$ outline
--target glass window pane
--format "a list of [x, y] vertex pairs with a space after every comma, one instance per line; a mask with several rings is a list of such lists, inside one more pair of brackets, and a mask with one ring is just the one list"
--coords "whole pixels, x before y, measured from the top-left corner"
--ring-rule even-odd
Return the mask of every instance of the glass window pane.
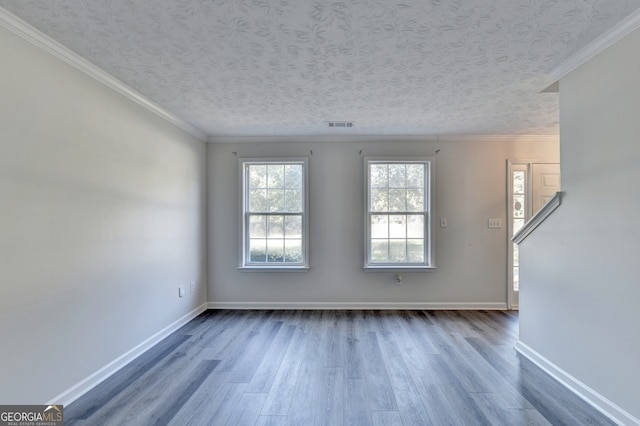
[[300, 239], [286, 239], [285, 242], [285, 248], [284, 261], [287, 262], [298, 263], [302, 262], [302, 244]]
[[285, 238], [302, 238], [302, 216], [286, 216], [284, 219], [284, 232]]
[[515, 266], [519, 266], [519, 248], [518, 244], [513, 244], [513, 265]]
[[406, 239], [389, 239], [389, 258], [390, 262], [407, 262], [406, 249]]
[[407, 262], [420, 263], [424, 261], [424, 239], [407, 239]]
[[267, 239], [267, 262], [284, 262], [284, 240], [280, 239]]
[[424, 189], [424, 172], [425, 166], [422, 164], [407, 164], [406, 169], [406, 184], [407, 188], [417, 188]]
[[302, 202], [302, 189], [288, 189], [284, 191], [285, 201], [285, 212], [295, 213], [303, 211]]
[[389, 188], [405, 188], [406, 184], [406, 178], [405, 174], [406, 164], [389, 164]]
[[284, 223], [284, 216], [269, 216], [267, 223], [267, 238], [277, 238], [281, 239], [284, 238], [284, 231], [283, 227]]
[[388, 188], [388, 166], [385, 164], [371, 164], [370, 167], [370, 188]]
[[372, 212], [384, 212], [389, 211], [388, 202], [388, 189], [372, 189], [371, 192], [371, 208], [370, 206]]
[[420, 211], [420, 212], [424, 211], [424, 191], [421, 189], [408, 189], [406, 193], [407, 206], [407, 211]]
[[302, 188], [302, 165], [296, 164], [285, 165], [285, 188]]
[[513, 192], [517, 194], [524, 194], [525, 192], [525, 172], [523, 171], [514, 171], [513, 174]]
[[388, 262], [388, 239], [372, 239], [371, 244], [371, 262]]
[[514, 219], [513, 222], [513, 230], [514, 234], [518, 232], [523, 226], [525, 221], [523, 220], [525, 219]]
[[524, 201], [525, 203], [524, 195], [514, 195], [513, 216], [515, 218], [524, 218], [525, 216], [525, 210]]
[[515, 291], [519, 291], [519, 267], [514, 267], [513, 270], [513, 290]]
[[266, 165], [249, 165], [249, 184], [250, 188], [266, 188], [266, 180], [267, 170]]
[[250, 239], [250, 262], [266, 262], [266, 240], [262, 239]]
[[389, 234], [390, 238], [406, 238], [407, 232], [407, 228], [406, 223], [407, 217], [404, 215], [390, 215], [389, 218]]
[[273, 212], [281, 212], [285, 211], [284, 206], [284, 189], [268, 189], [268, 207], [269, 205], [268, 211]]
[[269, 188], [284, 188], [284, 174], [285, 166], [280, 164], [276, 165], [271, 164], [267, 166], [267, 183]]
[[424, 219], [424, 215], [407, 215], [407, 238], [419, 238], [421, 239], [425, 237]]
[[252, 189], [249, 193], [249, 212], [262, 212], [267, 211], [267, 201], [266, 197], [267, 191], [266, 189]]
[[388, 215], [371, 215], [371, 238], [388, 238], [389, 233], [388, 232]]
[[248, 219], [250, 220], [249, 229], [249, 238], [266, 238], [266, 216], [261, 216], [263, 215], [257, 216], [253, 215]]
[[406, 191], [403, 189], [389, 189], [389, 211], [406, 211]]

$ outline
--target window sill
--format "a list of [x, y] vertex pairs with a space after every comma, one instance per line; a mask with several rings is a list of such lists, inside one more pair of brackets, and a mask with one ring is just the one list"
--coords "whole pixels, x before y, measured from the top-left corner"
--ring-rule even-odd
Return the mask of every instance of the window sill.
[[400, 272], [405, 271], [426, 272], [430, 272], [435, 270], [438, 268], [435, 266], [423, 266], [409, 265], [405, 266], [397, 265], [399, 266], [393, 265], [375, 266], [367, 265], [363, 267], [363, 271], [370, 272]]
[[272, 267], [258, 266], [239, 266], [237, 269], [243, 272], [307, 272], [311, 269], [307, 266], [276, 266]]

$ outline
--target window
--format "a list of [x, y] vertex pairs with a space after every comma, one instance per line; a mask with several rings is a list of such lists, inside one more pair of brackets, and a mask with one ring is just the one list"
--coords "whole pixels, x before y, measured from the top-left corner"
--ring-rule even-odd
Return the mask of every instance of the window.
[[365, 268], [434, 268], [431, 225], [433, 159], [421, 157], [410, 159], [365, 159], [366, 169], [366, 215]]
[[242, 241], [241, 268], [274, 268], [297, 269], [308, 267], [307, 160], [303, 159], [269, 160], [241, 160], [242, 182], [243, 193], [242, 200], [243, 219], [242, 224]]

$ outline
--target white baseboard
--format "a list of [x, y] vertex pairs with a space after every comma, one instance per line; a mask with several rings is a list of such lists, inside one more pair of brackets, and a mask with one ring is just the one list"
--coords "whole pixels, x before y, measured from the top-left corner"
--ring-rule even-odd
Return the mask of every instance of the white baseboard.
[[502, 302], [488, 303], [424, 303], [402, 302], [207, 302], [207, 309], [317, 309], [346, 310], [374, 309], [377, 310], [507, 310], [507, 304]]
[[57, 404], [68, 405], [92, 389], [148, 350], [152, 347], [206, 310], [208, 305], [203, 304], [186, 314], [124, 354], [70, 388], [50, 400], [47, 404]]
[[570, 390], [606, 416], [615, 422], [622, 425], [640, 425], [640, 420], [629, 413], [557, 366], [543, 356], [521, 341], [517, 341], [515, 349], [522, 355], [527, 358]]

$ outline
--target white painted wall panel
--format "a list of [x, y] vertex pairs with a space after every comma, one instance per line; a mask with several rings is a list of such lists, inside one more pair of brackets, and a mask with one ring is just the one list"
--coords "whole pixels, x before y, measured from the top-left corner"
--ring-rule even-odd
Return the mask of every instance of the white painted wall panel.
[[[502, 218], [506, 224], [506, 160], [518, 158], [557, 162], [559, 154], [557, 142], [548, 140], [514, 140], [478, 138], [444, 142], [426, 141], [381, 142], [375, 141], [282, 143], [262, 142], [221, 143], [208, 145], [209, 302], [216, 306], [414, 306], [410, 304], [448, 307], [506, 306], [507, 252], [506, 228], [488, 229], [487, 218]], [[395, 286], [393, 272], [363, 272], [363, 225], [364, 219], [363, 156], [435, 155], [435, 171], [435, 217], [448, 217], [448, 228], [441, 228], [436, 220], [436, 270], [432, 272], [403, 272], [403, 285]], [[238, 271], [239, 218], [238, 157], [256, 157], [309, 156], [310, 188], [310, 271], [305, 273], [277, 272], [258, 273]]]
[[637, 219], [640, 206], [640, 143], [640, 121], [637, 116], [640, 109], [640, 57], [637, 52], [640, 41], [640, 31], [636, 31], [560, 80], [561, 142], [563, 201], [559, 209], [521, 245], [521, 259], [520, 340], [557, 367], [612, 403], [636, 418], [640, 418], [640, 336], [638, 331], [640, 290], [637, 268], [638, 243], [640, 239], [640, 224]]
[[[12, 34], [0, 28], [0, 234], [0, 402], [5, 403], [43, 403], [60, 394], [204, 303], [206, 295], [205, 240], [205, 144], [136, 104]], [[187, 297], [177, 297], [179, 284], [187, 286]], [[197, 281], [197, 291], [190, 295], [188, 282]]]

